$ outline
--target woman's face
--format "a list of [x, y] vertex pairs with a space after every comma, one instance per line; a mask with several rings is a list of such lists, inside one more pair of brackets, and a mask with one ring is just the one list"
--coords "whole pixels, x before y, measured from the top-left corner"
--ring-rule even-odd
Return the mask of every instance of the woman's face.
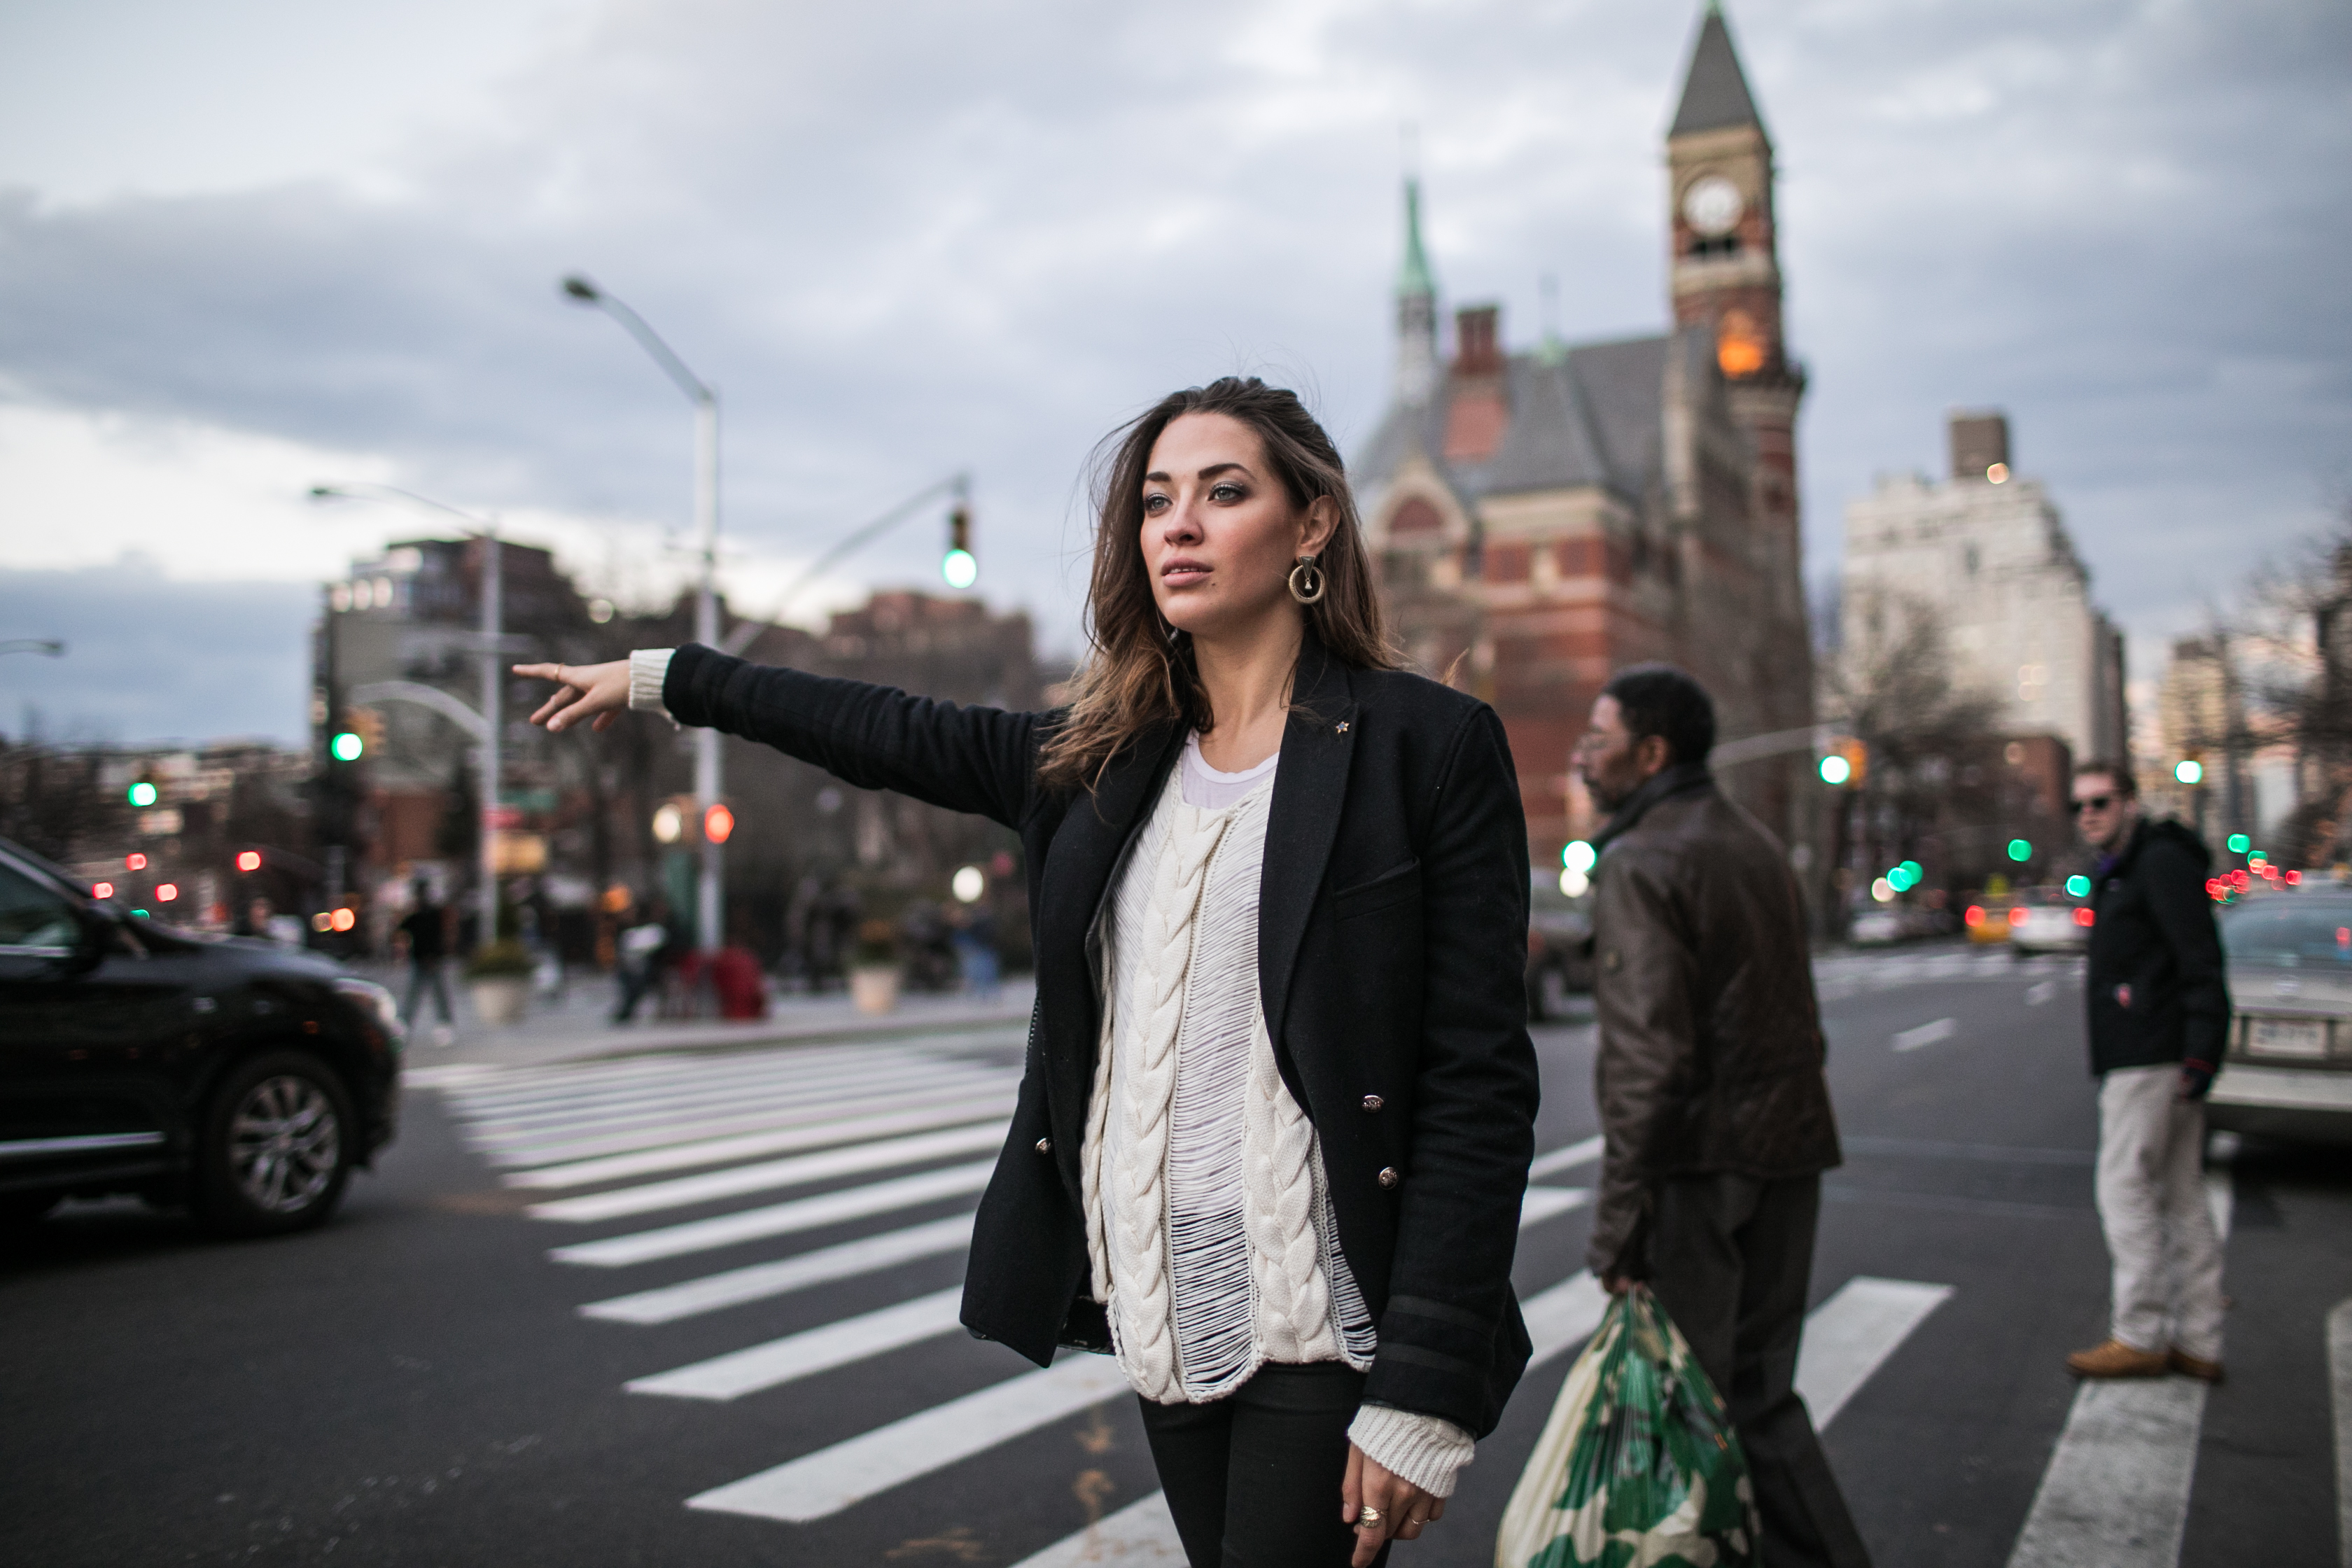
[[1278, 479], [1267, 470], [1261, 439], [1249, 426], [1223, 414], [1199, 413], [1181, 416], [1165, 426], [1150, 453], [1142, 495], [1141, 550], [1156, 603], [1168, 622], [1198, 638], [1216, 639], [1253, 630], [1270, 616], [1298, 614], [1286, 582], [1299, 555], [1318, 553], [1331, 532], [1334, 509], [1327, 499], [1297, 510]]

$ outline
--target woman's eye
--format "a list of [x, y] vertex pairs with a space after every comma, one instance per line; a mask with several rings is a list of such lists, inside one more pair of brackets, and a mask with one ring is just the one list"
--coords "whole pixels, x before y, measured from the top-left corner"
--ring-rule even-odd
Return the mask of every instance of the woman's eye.
[[1147, 515], [1155, 513], [1165, 509], [1170, 502], [1165, 495], [1154, 493], [1146, 495], [1143, 501], [1143, 508]]
[[1211, 492], [1211, 499], [1218, 503], [1230, 504], [1243, 499], [1244, 493], [1240, 486], [1229, 483], [1214, 486]]

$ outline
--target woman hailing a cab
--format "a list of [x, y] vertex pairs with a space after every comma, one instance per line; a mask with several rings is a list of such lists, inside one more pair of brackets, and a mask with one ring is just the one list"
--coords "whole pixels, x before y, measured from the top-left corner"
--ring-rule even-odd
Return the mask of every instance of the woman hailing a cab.
[[1234, 377], [1170, 395], [1123, 430], [1104, 475], [1088, 603], [1091, 654], [1066, 708], [1036, 714], [960, 707], [877, 686], [750, 664], [696, 645], [596, 667], [518, 666], [563, 687], [532, 717], [554, 731], [635, 707], [767, 743], [855, 784], [992, 818], [1022, 835], [1034, 929], [1038, 1003], [1013, 1128], [978, 1213], [961, 1310], [964, 1324], [1045, 1365], [1061, 1345], [1113, 1352], [1134, 1390], [1170, 1508], [1192, 1564], [1370, 1564], [1440, 1517], [1476, 1438], [1491, 1431], [1530, 1351], [1509, 1281], [1538, 1090], [1522, 993], [1529, 877], [1524, 820], [1502, 724], [1486, 704], [1395, 668], [1339, 455], [1292, 393]]

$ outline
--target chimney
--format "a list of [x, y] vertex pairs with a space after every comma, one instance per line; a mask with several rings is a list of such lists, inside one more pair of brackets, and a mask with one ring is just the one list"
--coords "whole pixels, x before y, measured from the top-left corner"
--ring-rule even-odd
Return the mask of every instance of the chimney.
[[1998, 410], [1955, 410], [1948, 416], [1948, 434], [1952, 479], [2005, 483], [2010, 476], [2009, 430], [2005, 415]]
[[1460, 376], [1498, 376], [1505, 369], [1498, 340], [1499, 305], [1465, 307], [1457, 311], [1457, 355], [1454, 371]]

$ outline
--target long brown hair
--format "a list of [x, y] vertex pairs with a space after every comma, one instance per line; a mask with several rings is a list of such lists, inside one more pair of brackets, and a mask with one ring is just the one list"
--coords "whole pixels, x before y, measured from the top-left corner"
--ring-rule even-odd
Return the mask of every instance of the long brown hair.
[[1095, 465], [1097, 531], [1086, 617], [1090, 654], [1073, 681], [1071, 707], [1043, 749], [1039, 779], [1049, 787], [1090, 787], [1112, 758], [1148, 729], [1175, 719], [1206, 733], [1215, 720], [1195, 668], [1190, 636], [1177, 631], [1157, 609], [1140, 540], [1144, 479], [1156, 441], [1171, 421], [1189, 414], [1224, 414], [1255, 430], [1262, 443], [1266, 464], [1299, 510], [1327, 497], [1334, 503], [1338, 521], [1317, 562], [1328, 584], [1320, 600], [1304, 607], [1307, 631], [1332, 657], [1355, 668], [1394, 668], [1402, 663], [1389, 644], [1358, 513], [1338, 449], [1294, 393], [1252, 377], [1229, 377], [1172, 394], [1103, 441]]

